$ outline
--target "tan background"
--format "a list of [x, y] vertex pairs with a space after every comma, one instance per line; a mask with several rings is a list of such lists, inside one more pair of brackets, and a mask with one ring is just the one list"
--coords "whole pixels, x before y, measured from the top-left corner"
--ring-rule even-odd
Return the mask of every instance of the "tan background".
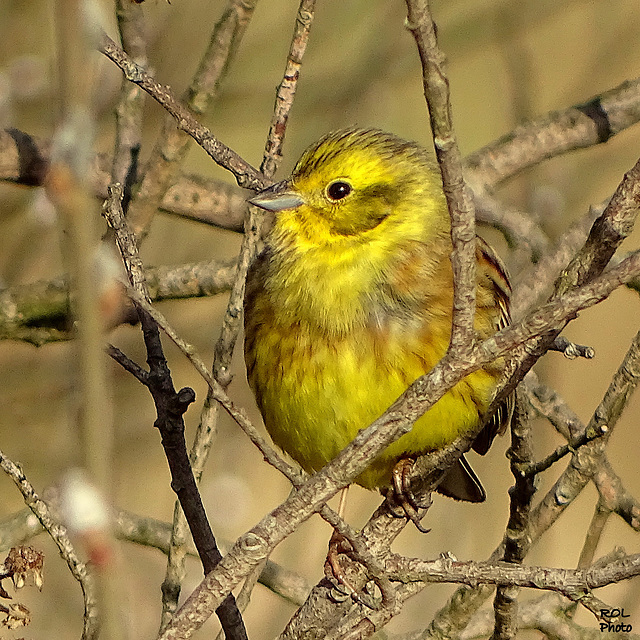
[[[640, 9], [636, 0], [582, 1], [434, 0], [441, 44], [448, 56], [455, 120], [462, 152], [467, 154], [513, 128], [519, 120], [583, 101], [638, 74], [640, 67]], [[428, 123], [414, 42], [403, 26], [405, 7], [401, 0], [320, 1], [288, 131], [282, 178], [305, 146], [330, 129], [355, 123], [380, 127], [429, 145]], [[68, 372], [74, 345], [56, 344], [37, 349], [26, 344], [2, 343], [0, 347], [0, 449], [21, 464], [38, 491], [54, 484], [79, 455], [73, 420], [74, 380]], [[256, 166], [259, 162], [297, 8], [293, 0], [262, 0], [218, 102], [205, 122], [217, 136]], [[0, 126], [13, 126], [48, 139], [56, 124], [51, 2], [0, 0]], [[610, 194], [639, 154], [639, 126], [598, 148], [555, 159], [521, 177], [501, 193], [509, 202], [540, 212], [544, 228], [554, 235]], [[129, 375], [110, 364], [117, 444], [112, 473], [119, 507], [168, 520], [174, 504], [149, 396]], [[201, 487], [216, 536], [232, 540], [287, 496], [287, 483], [265, 463], [234, 424], [225, 417]], [[588, 420], [639, 326], [637, 294], [620, 290], [607, 302], [585, 313], [566, 331], [569, 338], [596, 348], [596, 360], [570, 362], [552, 353], [538, 367], [539, 374], [556, 386], [583, 420]], [[425, 536], [408, 527], [396, 545], [399, 552], [432, 558], [447, 550], [461, 559], [484, 559], [500, 541], [507, 517], [507, 492], [510, 482], [503, 438], [485, 459], [473, 461], [490, 495], [485, 505], [463, 505], [438, 497], [425, 522], [433, 531]], [[0, 283], [9, 286], [55, 275], [61, 272], [58, 234], [37, 192], [0, 184]], [[150, 55], [157, 78], [180, 92], [185, 88], [224, 4], [219, 0], [148, 0], [144, 5], [154, 39]], [[78, 638], [81, 628], [81, 594], [46, 536], [35, 541], [47, 553], [43, 594], [31, 589], [19, 596], [34, 612], [31, 628], [17, 634], [35, 638]], [[142, 251], [147, 265], [170, 264], [234, 255], [240, 241], [235, 235], [160, 215]], [[157, 629], [164, 562], [159, 552], [122, 544], [122, 607], [131, 621], [134, 637], [151, 638]], [[589, 489], [532, 551], [528, 562], [574, 567], [594, 505], [595, 490]], [[167, 303], [160, 306], [181, 334], [210, 362], [225, 299]], [[315, 517], [275, 551], [273, 559], [315, 581], [320, 578], [330, 529]], [[633, 400], [614, 436], [609, 456], [630, 490], [640, 496], [638, 465], [638, 399]], [[250, 638], [269, 638], [278, 632], [295, 609], [259, 586], [246, 616]], [[112, 112], [119, 88], [118, 71], [96, 55], [100, 81], [98, 146], [109, 152], [114, 129]], [[389, 630], [409, 630], [425, 626], [453, 587], [433, 587], [411, 601]], [[186, 417], [192, 435], [205, 389], [192, 369], [170, 344], [166, 346], [176, 385], [193, 385], [199, 398]], [[638, 582], [623, 584], [600, 593], [605, 602], [624, 607], [640, 628]], [[618, 544], [637, 552], [639, 542], [626, 525], [612, 517], [599, 551], [604, 554]], [[358, 488], [353, 491], [347, 517], [354, 526], [362, 525], [380, 498]], [[260, 422], [244, 377], [241, 354], [236, 354], [237, 372], [229, 393]], [[116, 329], [110, 339], [142, 363], [139, 328]], [[21, 499], [10, 481], [0, 476], [0, 514], [6, 516], [21, 508]], [[187, 158], [190, 170], [232, 181], [197, 148]], [[535, 422], [536, 453], [541, 456], [560, 442], [546, 423]], [[150, 145], [158, 131], [161, 109], [148, 100], [145, 138]], [[191, 561], [187, 591], [200, 580], [199, 565]], [[545, 474], [540, 490], [544, 491], [558, 474], [561, 465]], [[102, 2], [111, 35], [115, 36], [110, 3]], [[506, 259], [509, 254], [495, 233], [489, 233]], [[638, 248], [637, 231], [624, 248]], [[595, 624], [583, 611], [577, 620]]]

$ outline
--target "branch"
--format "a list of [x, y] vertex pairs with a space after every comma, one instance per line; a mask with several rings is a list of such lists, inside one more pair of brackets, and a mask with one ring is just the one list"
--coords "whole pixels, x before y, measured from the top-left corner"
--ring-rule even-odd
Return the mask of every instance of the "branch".
[[[391, 556], [386, 564], [391, 579], [401, 583], [403, 588], [398, 588], [399, 603], [403, 602], [427, 585], [435, 583], [455, 583], [467, 585], [466, 593], [472, 596], [483, 590], [479, 585], [526, 587], [559, 593], [580, 604], [600, 618], [600, 607], [609, 608], [592, 595], [592, 590], [640, 575], [640, 554], [619, 557], [603, 562], [598, 562], [586, 569], [570, 569], [528, 566], [499, 562], [463, 562], [448, 554], [443, 554], [439, 559], [429, 561]], [[389, 611], [381, 610], [364, 612], [356, 607], [344, 616], [336, 632], [324, 636], [332, 640], [347, 637], [366, 637], [386, 624], [392, 616]], [[444, 637], [453, 637], [454, 628], [450, 626], [444, 631]]]
[[[480, 211], [485, 211], [483, 189], [490, 190], [527, 167], [577, 148], [582, 148], [601, 143], [595, 121], [574, 106], [564, 110], [547, 114], [527, 125], [519, 127], [496, 141], [470, 155], [465, 161], [465, 174], [480, 199]], [[207, 222], [213, 216], [213, 224], [235, 230], [241, 229], [242, 208], [245, 198], [240, 194], [228, 192], [229, 185], [200, 177], [180, 176], [159, 205], [167, 211]], [[9, 129], [0, 133], [0, 179], [28, 186], [42, 186], [48, 163], [49, 145], [15, 129]], [[605, 113], [610, 114], [612, 135], [634, 125], [640, 118], [640, 78], [623, 84], [589, 100], [586, 104], [601, 104]], [[97, 195], [106, 198], [106, 189], [111, 180], [109, 168], [112, 160], [99, 155], [92, 165], [92, 182]], [[503, 220], [495, 222], [500, 227], [517, 221]], [[526, 149], [520, 154], [521, 144], [526, 141]], [[126, 58], [118, 64], [125, 64]]]
[[153, 80], [149, 74], [136, 64], [107, 36], [103, 35], [100, 51], [110, 59], [121, 69], [128, 80], [138, 85], [159, 103], [176, 119], [178, 128], [189, 134], [217, 164], [231, 172], [235, 177], [238, 185], [244, 188], [255, 190], [262, 190], [272, 183], [267, 179], [262, 174], [216, 138], [209, 129], [200, 124], [191, 114], [173, 95], [169, 87], [160, 84]]
[[545, 160], [568, 152], [606, 142], [613, 136], [640, 121], [640, 78], [627, 81], [616, 87], [594, 97], [585, 103], [560, 111], [555, 111], [523, 125], [472, 154], [466, 160], [466, 176], [473, 188], [478, 191], [491, 191], [501, 183], [528, 168], [539, 164]]
[[92, 640], [98, 636], [98, 617], [97, 604], [98, 596], [97, 587], [93, 575], [87, 571], [87, 567], [78, 557], [64, 527], [57, 522], [52, 515], [46, 503], [40, 498], [20, 467], [8, 458], [0, 450], [0, 467], [14, 482], [22, 494], [25, 503], [37, 518], [57, 546], [61, 556], [67, 564], [72, 575], [79, 583], [83, 592], [84, 612], [83, 640]]
[[[605, 395], [595, 411], [584, 432], [597, 429], [602, 425], [607, 425], [607, 436], [584, 446], [575, 454], [572, 464], [568, 467], [536, 508], [533, 521], [533, 535], [538, 535], [547, 530], [564, 510], [582, 490], [591, 478], [600, 472], [600, 486], [608, 486], [608, 491], [603, 494], [605, 500], [616, 506], [610, 488], [617, 487], [621, 490], [616, 504], [621, 506], [620, 513], [634, 528], [638, 527], [639, 504], [627, 494], [622, 492], [622, 487], [616, 477], [607, 473], [608, 465], [601, 466], [603, 447], [613, 431], [619, 417], [640, 379], [640, 332], [635, 337], [620, 366], [614, 375]], [[578, 419], [574, 417], [572, 424]]]
[[[351, 607], [338, 607], [329, 599], [326, 586], [320, 583], [314, 589], [305, 606], [291, 622], [282, 638], [288, 640], [298, 637], [311, 619], [313, 628], [333, 629], [341, 627], [344, 631], [370, 617], [370, 612], [359, 610], [343, 625], [341, 621]], [[391, 410], [396, 419], [407, 416], [411, 425], [420, 415], [425, 402], [434, 402], [440, 397], [445, 378], [450, 369], [441, 362], [431, 373], [416, 382], [378, 422], [381, 428], [390, 426]], [[390, 518], [388, 509], [385, 504], [374, 514], [361, 533], [371, 553], [377, 557], [384, 556], [393, 540], [406, 524], [404, 520]], [[448, 611], [455, 609], [457, 623], [461, 628], [466, 624], [467, 616], [473, 614], [479, 604], [490, 595], [490, 589], [481, 587], [477, 590], [468, 590], [456, 594], [447, 611], [441, 611], [432, 624], [432, 634], [439, 635], [438, 628], [448, 628], [452, 621]], [[424, 478], [427, 488], [433, 474], [449, 466], [455, 455], [468, 448], [476, 434], [470, 434], [449, 447], [419, 458], [414, 466], [415, 474]], [[544, 321], [536, 322], [530, 313], [529, 318], [504, 330], [501, 334], [520, 333], [521, 328], [530, 322], [530, 330], [535, 326], [540, 332], [545, 333]], [[424, 587], [416, 583], [408, 585], [396, 595], [400, 604]], [[531, 535], [535, 538], [545, 529], [539, 529], [539, 513], [536, 509]], [[504, 544], [494, 552], [492, 557], [498, 559], [504, 552]], [[584, 292], [600, 287], [599, 282], [580, 289]], [[433, 381], [432, 375], [436, 376], [437, 383], [429, 388], [428, 383]], [[380, 435], [371, 428], [370, 439]], [[458, 362], [450, 368], [457, 370], [463, 363]], [[582, 296], [575, 290], [576, 300]], [[550, 306], [559, 305], [556, 299]], [[482, 344], [477, 350], [482, 350]]]
[[488, 194], [479, 192], [473, 194], [473, 198], [477, 221], [498, 229], [504, 236], [510, 247], [516, 249], [525, 249], [530, 261], [537, 263], [549, 250], [550, 240], [539, 224], [535, 221], [533, 216], [518, 210], [501, 201], [497, 200]]
[[[114, 534], [118, 539], [135, 544], [156, 549], [165, 554], [169, 552], [172, 524], [126, 511], [118, 511], [113, 518]], [[302, 606], [311, 588], [307, 580], [300, 575], [268, 559], [258, 581], [278, 596], [297, 606]], [[0, 549], [6, 549], [25, 543], [43, 532], [42, 524], [30, 509], [24, 509], [0, 521]], [[198, 559], [196, 548], [190, 542], [187, 554]], [[223, 549], [230, 547], [230, 542], [220, 541]]]
[[[548, 331], [550, 327], [567, 320], [581, 309], [596, 303], [640, 270], [640, 256], [632, 256], [590, 284], [572, 291], [542, 307], [519, 323], [512, 325], [476, 347], [468, 360], [461, 362], [446, 356], [427, 374], [416, 381], [382, 416], [366, 429], [361, 430], [356, 438], [330, 463], [304, 483], [295, 494], [266, 516], [252, 529], [240, 537], [216, 569], [207, 576], [178, 612], [162, 636], [164, 640], [189, 637], [203, 623], [225, 595], [302, 522], [307, 519], [343, 487], [350, 483], [383, 449], [410, 429], [415, 420], [427, 410], [449, 389], [466, 375], [505, 354], [517, 344], [522, 344]], [[434, 457], [440, 463], [445, 456], [470, 444], [463, 437], [446, 450], [435, 452]]]
[[428, 107], [436, 154], [440, 167], [444, 191], [451, 220], [451, 236], [453, 248], [451, 259], [453, 274], [453, 312], [450, 351], [458, 355], [467, 353], [473, 341], [476, 287], [475, 282], [476, 263], [475, 230], [475, 212], [471, 193], [465, 184], [462, 169], [462, 160], [453, 129], [448, 80], [444, 71], [445, 58], [436, 42], [436, 28], [431, 13], [429, 0], [406, 0], [408, 13], [406, 25], [415, 38], [422, 66], [424, 92]]
[[283, 78], [276, 91], [276, 101], [260, 170], [267, 176], [273, 178], [280, 162], [288, 118], [294, 100], [302, 64], [302, 60], [305, 53], [315, 10], [315, 0], [301, 0], [296, 19], [296, 23], [287, 59]]
[[446, 557], [431, 561], [415, 559], [406, 559], [396, 556], [397, 572], [390, 571], [392, 578], [405, 582], [423, 581], [427, 583], [460, 583], [474, 586], [479, 583], [533, 588], [558, 592], [573, 600], [578, 602], [595, 589], [640, 575], [640, 554], [626, 556], [604, 563], [596, 563], [587, 569], [568, 569], [517, 565], [505, 562], [486, 563], [469, 561], [463, 562], [450, 557]]
[[[131, 198], [131, 189], [137, 181], [138, 164], [142, 141], [143, 110], [145, 94], [136, 86], [128, 82], [123, 77], [120, 90], [120, 99], [115, 111], [116, 115], [116, 127], [113, 163], [111, 171], [111, 183], [121, 183], [124, 189], [123, 206], [126, 212]], [[123, 47], [137, 64], [143, 67], [147, 66], [147, 53], [146, 28], [143, 9], [135, 3], [128, 0], [116, 0], [116, 14], [120, 37]]]
[[[622, 241], [631, 232], [638, 214], [640, 199], [640, 160], [630, 171], [626, 173], [609, 203], [600, 217], [593, 224], [588, 239], [556, 281], [555, 290], [550, 299], [551, 303], [566, 295], [571, 296], [574, 290], [587, 282], [605, 284], [601, 274]], [[543, 353], [550, 348], [566, 324], [572, 316], [566, 316], [566, 320], [560, 322], [526, 346], [520, 346], [512, 352], [506, 363], [498, 391], [488, 411], [488, 416], [492, 414], [500, 404], [513, 390], [515, 386], [527, 373]], [[615, 273], [616, 266], [605, 272], [604, 279]], [[544, 309], [544, 304], [532, 316]], [[631, 281], [632, 277], [625, 278], [625, 282]]]
[[[214, 358], [212, 366], [213, 378], [224, 391], [231, 381], [230, 370], [232, 357], [238, 336], [241, 330], [243, 305], [247, 272], [257, 253], [261, 234], [261, 214], [252, 206], [245, 221], [245, 232], [241, 246], [234, 280], [219, 336], [214, 348]], [[313, 18], [314, 0], [302, 0], [299, 10], [283, 80], [278, 89], [275, 108], [262, 167], [265, 176], [270, 179], [277, 168], [289, 113], [293, 102], [299, 72]], [[210, 388], [203, 406], [190, 455], [194, 475], [199, 478], [206, 463], [216, 430], [219, 407], [214, 392]], [[177, 545], [181, 538], [179, 517], [176, 511], [174, 518], [174, 538], [172, 546], [175, 550], [175, 559], [171, 553], [169, 565], [163, 588], [169, 587], [175, 593], [179, 575], [182, 571], [183, 562]], [[250, 594], [249, 582], [245, 580], [245, 594]], [[177, 606], [177, 597], [170, 604], [173, 612]], [[233, 4], [240, 6], [244, 3], [233, 0]]]
[[[532, 541], [528, 533], [532, 499], [535, 492], [534, 477], [522, 471], [531, 465], [533, 458], [530, 423], [526, 404], [520, 396], [516, 396], [516, 407], [511, 423], [511, 446], [506, 454], [510, 461], [510, 467], [515, 483], [509, 490], [510, 504], [510, 513], [503, 541], [504, 550], [503, 561], [521, 566], [530, 548]], [[520, 590], [513, 584], [498, 586], [494, 600], [495, 624], [491, 640], [508, 640], [515, 637], [517, 630], [517, 616], [518, 606], [517, 597]]]
[[[62, 277], [49, 281], [40, 281], [8, 288], [0, 293], [0, 340], [7, 339], [26, 341], [38, 346], [55, 341], [68, 340], [74, 337], [70, 305], [70, 293], [67, 278]], [[171, 300], [213, 296], [227, 291], [231, 288], [237, 269], [235, 261], [225, 262], [210, 260], [205, 262], [172, 266], [149, 267], [145, 272], [150, 297], [152, 301]], [[118, 322], [137, 323], [137, 315], [134, 311], [120, 316]]]
[[[619, 515], [635, 530], [640, 530], [640, 504], [623, 486], [620, 478], [616, 475], [606, 457], [605, 453], [601, 453], [598, 458], [596, 471], [592, 472], [592, 455], [574, 457], [572, 465], [568, 467], [554, 488], [554, 494], [566, 496], [561, 502], [570, 501], [577, 496], [575, 489], [581, 490], [591, 476], [598, 489], [602, 505]], [[525, 387], [532, 404], [541, 415], [547, 418], [560, 433], [568, 438], [573, 437], [580, 438], [587, 430], [580, 420], [561, 398], [552, 389], [528, 379]], [[550, 517], [554, 522], [560, 511], [548, 514], [545, 509], [539, 509], [536, 518], [537, 522], [545, 521]], [[552, 523], [546, 522], [544, 529], [548, 528]], [[536, 529], [542, 528], [536, 523]], [[568, 503], [562, 505], [564, 510]]]
[[[216, 24], [211, 35], [209, 45], [183, 99], [183, 111], [191, 117], [204, 114], [219, 94], [222, 83], [249, 23], [257, 0], [228, 0], [221, 17]], [[169, 113], [165, 113], [162, 128], [146, 166], [143, 178], [128, 212], [129, 223], [139, 240], [147, 233], [149, 226], [169, 188], [176, 180], [191, 139], [180, 131], [174, 118]]]
[[[190, 464], [184, 437], [184, 423], [183, 416], [187, 408], [195, 399], [194, 391], [185, 387], [176, 393], [162, 348], [158, 327], [150, 316], [141, 311], [140, 315], [149, 366], [149, 375], [145, 383], [153, 398], [158, 417], [155, 424], [162, 436], [162, 442], [171, 472], [172, 487], [177, 495], [186, 518], [206, 575], [218, 564], [221, 556], [207, 518]], [[143, 268], [138, 254], [135, 238], [127, 226], [120, 205], [122, 194], [120, 186], [115, 184], [104, 208], [104, 214], [114, 232], [133, 289], [148, 300]], [[215, 610], [228, 638], [246, 639], [246, 634], [242, 618], [237, 608], [233, 594], [229, 593]]]
[[[567, 599], [559, 594], [555, 593], [548, 593], [539, 598], [522, 603], [518, 613], [518, 630], [532, 629], [540, 632], [551, 640], [602, 640], [603, 631], [607, 631], [607, 638], [614, 640], [638, 640], [638, 634], [618, 633], [607, 629], [607, 623], [602, 622], [599, 628], [589, 628], [578, 625], [566, 614]], [[482, 612], [479, 616], [475, 616], [472, 622], [459, 635], [460, 640], [478, 640], [490, 634], [493, 623], [488, 612]]]

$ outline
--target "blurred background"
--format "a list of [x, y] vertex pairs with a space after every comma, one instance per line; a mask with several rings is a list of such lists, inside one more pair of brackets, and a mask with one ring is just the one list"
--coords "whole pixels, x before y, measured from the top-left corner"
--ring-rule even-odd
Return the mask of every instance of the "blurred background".
[[[511, 0], [432, 0], [441, 45], [447, 56], [455, 123], [462, 152], [466, 155], [534, 116], [582, 102], [640, 73], [640, 11], [637, 0]], [[413, 39], [404, 27], [405, 3], [398, 0], [319, 1], [288, 130], [280, 178], [285, 177], [304, 148], [328, 130], [352, 124], [375, 126], [431, 146], [419, 61]], [[75, 345], [61, 342], [40, 347], [5, 341], [0, 344], [0, 449], [20, 464], [38, 491], [45, 493], [79, 458], [73, 401], [77, 386], [70, 369]], [[217, 103], [203, 121], [218, 137], [256, 167], [260, 162], [273, 106], [275, 88], [281, 79], [298, 5], [295, 0], [260, 1]], [[0, 0], [0, 124], [49, 140], [58, 122], [53, 3], [39, 0]], [[552, 239], [610, 194], [639, 156], [639, 125], [596, 147], [549, 161], [513, 181], [498, 193], [507, 202], [535, 213]], [[128, 373], [108, 363], [115, 421], [116, 448], [112, 468], [117, 507], [169, 522], [175, 504], [149, 394]], [[216, 536], [232, 541], [288, 496], [288, 483], [264, 461], [235, 424], [222, 414], [215, 446], [202, 481], [202, 494]], [[582, 313], [565, 335], [596, 350], [596, 359], [569, 361], [558, 354], [547, 355], [537, 368], [540, 378], [557, 388], [584, 422], [589, 420], [640, 325], [638, 295], [621, 289], [603, 304]], [[485, 559], [501, 540], [509, 512], [507, 491], [511, 483], [503, 437], [485, 458], [471, 460], [490, 496], [483, 505], [464, 505], [437, 496], [425, 522], [432, 532], [424, 536], [408, 526], [394, 547], [403, 554], [432, 558], [447, 550], [460, 559]], [[41, 191], [0, 183], [0, 289], [62, 274], [58, 227]], [[150, 30], [150, 65], [159, 81], [171, 85], [178, 96], [186, 88], [225, 4], [222, 0], [148, 0], [143, 5]], [[42, 534], [33, 543], [46, 552], [44, 592], [28, 589], [18, 597], [32, 610], [32, 625], [12, 636], [78, 638], [82, 627], [81, 592], [49, 539]], [[166, 265], [235, 256], [241, 241], [239, 235], [159, 213], [141, 252], [146, 265]], [[159, 625], [160, 589], [166, 563], [159, 551], [121, 543], [122, 610], [131, 622], [132, 637], [153, 638]], [[574, 568], [595, 504], [596, 492], [591, 486], [532, 550], [527, 562]], [[180, 334], [210, 363], [227, 296], [158, 305]], [[315, 583], [321, 577], [330, 528], [316, 516], [277, 549], [271, 558]], [[107, 60], [95, 54], [97, 150], [111, 153], [121, 73]], [[640, 403], [632, 400], [610, 443], [609, 458], [630, 492], [640, 496], [640, 477], [636, 460]], [[251, 639], [277, 635], [296, 608], [258, 585], [245, 617]], [[392, 633], [425, 627], [455, 587], [435, 585], [412, 600], [388, 628]], [[186, 416], [191, 438], [206, 390], [186, 359], [168, 342], [166, 349], [176, 386], [192, 385], [199, 397]], [[630, 614], [640, 628], [640, 589], [637, 580], [601, 591], [600, 598]], [[638, 537], [615, 516], [609, 522], [598, 555], [623, 545], [628, 552], [638, 551]], [[362, 526], [381, 498], [356, 487], [352, 490], [346, 518], [355, 527]], [[261, 423], [245, 378], [241, 349], [237, 349], [231, 397]], [[145, 362], [139, 327], [120, 327], [108, 338], [140, 363]], [[235, 182], [194, 145], [185, 164], [186, 171]], [[143, 163], [158, 134], [163, 112], [151, 99], [146, 100]], [[562, 442], [546, 422], [534, 422], [535, 452], [541, 457]], [[0, 518], [23, 508], [22, 500], [10, 480], [1, 476]], [[112, 4], [101, 2], [105, 30], [117, 40]], [[539, 495], [544, 495], [566, 463], [559, 463], [542, 477]], [[200, 564], [192, 559], [184, 592], [188, 594], [201, 578]], [[509, 251], [496, 231], [480, 229], [509, 263]], [[622, 249], [637, 249], [640, 236], [636, 231]], [[595, 621], [580, 610], [577, 621], [595, 626]], [[217, 628], [214, 620], [200, 636]]]

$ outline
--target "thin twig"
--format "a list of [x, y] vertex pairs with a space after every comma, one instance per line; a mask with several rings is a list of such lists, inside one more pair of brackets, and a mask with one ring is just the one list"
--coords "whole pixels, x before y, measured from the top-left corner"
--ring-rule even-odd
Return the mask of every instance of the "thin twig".
[[[116, 538], [139, 545], [156, 549], [165, 554], [169, 551], [172, 524], [125, 511], [118, 511], [114, 516], [113, 525]], [[294, 605], [301, 607], [312, 587], [303, 576], [268, 559], [259, 578], [260, 583], [275, 594]], [[14, 546], [23, 544], [45, 531], [43, 525], [28, 507], [0, 521], [0, 550], [7, 550]], [[188, 548], [188, 555], [197, 559], [199, 554], [191, 542]], [[230, 547], [230, 542], [221, 541], [221, 548]]]
[[302, 59], [306, 50], [315, 9], [315, 0], [301, 0], [297, 14], [293, 37], [291, 43], [282, 80], [276, 91], [276, 101], [260, 170], [267, 176], [273, 178], [280, 163], [288, 119], [295, 95], [302, 64]]
[[[153, 398], [158, 417], [155, 423], [161, 434], [163, 446], [172, 475], [172, 487], [178, 496], [206, 574], [213, 570], [222, 557], [207, 518], [191, 467], [184, 437], [184, 413], [195, 398], [194, 392], [186, 387], [176, 393], [162, 348], [158, 326], [144, 310], [139, 310], [150, 373], [145, 383]], [[121, 206], [122, 189], [120, 185], [114, 185], [105, 204], [104, 214], [114, 232], [133, 289], [148, 306], [148, 292], [134, 236], [126, 223]], [[243, 621], [233, 596], [230, 592], [215, 609], [228, 639], [244, 640], [247, 636]]]
[[528, 465], [521, 470], [525, 475], [533, 477], [549, 468], [556, 462], [560, 460], [569, 453], [573, 453], [581, 447], [607, 434], [608, 430], [607, 424], [598, 425], [591, 429], [587, 429], [576, 438], [566, 444], [561, 446], [542, 460]]
[[578, 570], [586, 568], [594, 562], [596, 552], [606, 524], [612, 511], [605, 507], [602, 501], [598, 499], [585, 539], [577, 565]]
[[583, 246], [594, 220], [603, 213], [605, 206], [600, 207], [591, 207], [587, 213], [569, 227], [539, 261], [519, 276], [514, 287], [511, 301], [512, 317], [519, 318], [528, 309], [532, 308], [539, 303], [541, 296], [544, 292], [549, 292], [559, 272], [566, 267], [581, 246]]
[[[618, 247], [632, 230], [640, 208], [640, 159], [624, 176], [603, 213], [593, 224], [589, 236], [581, 249], [574, 257], [555, 283], [555, 289], [550, 299], [551, 304], [568, 295], [586, 283], [604, 282], [602, 273]], [[571, 317], [567, 316], [566, 319], [528, 343], [514, 349], [507, 360], [496, 395], [488, 411], [490, 416], [524, 377], [538, 359], [548, 350]], [[617, 267], [612, 267], [605, 273], [604, 280], [613, 273]], [[537, 311], [530, 315], [531, 319], [547, 305], [542, 305]], [[626, 264], [630, 265], [627, 258]]]
[[525, 249], [530, 261], [535, 263], [547, 252], [550, 242], [546, 234], [531, 215], [511, 207], [487, 194], [478, 194], [474, 193], [473, 197], [477, 221], [491, 226], [501, 231], [510, 247], [514, 249]]
[[153, 80], [149, 74], [136, 64], [107, 36], [103, 35], [100, 51], [115, 63], [123, 72], [128, 80], [138, 85], [156, 100], [160, 104], [176, 119], [178, 127], [190, 135], [216, 163], [229, 171], [234, 175], [239, 186], [249, 189], [258, 190], [263, 189], [270, 185], [271, 181], [267, 180], [262, 174], [216, 138], [209, 129], [200, 124], [191, 114], [173, 95], [169, 87], [163, 85]]
[[624, 520], [630, 527], [636, 531], [640, 531], [640, 502], [628, 491], [627, 491], [620, 478], [615, 472], [604, 454], [601, 458], [598, 469], [594, 475], [593, 480], [598, 490], [603, 507], [616, 514]]
[[[222, 84], [252, 16], [257, 0], [228, 0], [220, 18], [212, 30], [208, 47], [201, 60], [198, 68], [182, 100], [184, 112], [192, 116], [200, 116], [206, 113], [220, 93]], [[139, 241], [146, 235], [164, 197], [171, 186], [178, 177], [180, 168], [191, 141], [178, 127], [173, 116], [166, 112], [161, 130], [147, 163], [142, 181], [136, 192], [136, 196], [128, 213], [129, 222]]]
[[532, 520], [532, 535], [541, 535], [557, 518], [582, 490], [588, 482], [598, 471], [604, 445], [611, 435], [620, 416], [640, 378], [640, 332], [635, 337], [620, 366], [612, 379], [605, 395], [595, 411], [585, 430], [594, 430], [600, 425], [607, 425], [608, 431], [604, 437], [582, 447], [574, 456], [573, 464], [568, 467], [536, 508]]
[[580, 357], [587, 359], [593, 359], [595, 356], [595, 350], [591, 347], [571, 342], [565, 336], [557, 336], [548, 351], [554, 351], [562, 353], [567, 359], [574, 359]]
[[97, 637], [99, 618], [97, 609], [98, 592], [94, 577], [87, 569], [86, 565], [80, 560], [67, 534], [66, 529], [54, 519], [46, 503], [40, 498], [20, 467], [8, 458], [0, 450], [0, 467], [14, 482], [23, 496], [25, 503], [37, 518], [57, 546], [61, 556], [67, 564], [72, 575], [79, 583], [83, 592], [84, 606], [84, 615], [83, 640], [92, 640]]
[[[510, 467], [516, 483], [509, 489], [510, 505], [510, 513], [504, 538], [504, 548], [503, 561], [522, 565], [532, 543], [529, 533], [529, 523], [532, 499], [535, 492], [535, 479], [522, 471], [531, 465], [533, 457], [529, 414], [525, 400], [518, 395], [516, 401], [516, 408], [511, 424], [511, 446], [507, 454], [510, 460]], [[499, 585], [494, 600], [495, 624], [491, 640], [509, 640], [517, 634], [518, 588], [514, 585]]]
[[473, 327], [476, 288], [475, 283], [476, 258], [475, 235], [475, 213], [471, 193], [464, 181], [461, 156], [453, 129], [451, 104], [449, 98], [449, 85], [444, 69], [445, 58], [437, 43], [435, 24], [432, 17], [429, 0], [406, 0], [408, 14], [406, 25], [415, 38], [422, 66], [424, 94], [428, 105], [436, 155], [438, 160], [451, 221], [453, 284], [454, 293], [452, 327], [450, 349], [453, 354], [462, 355], [468, 352], [473, 341], [474, 332]]
[[[640, 530], [640, 504], [625, 488], [607, 459], [606, 454], [602, 453], [599, 457], [597, 469], [593, 475], [593, 480], [598, 490], [602, 504], [609, 510], [616, 513], [635, 530]], [[572, 437], [579, 438], [586, 432], [586, 428], [577, 416], [557, 393], [544, 385], [532, 382], [532, 378], [530, 373], [525, 387], [530, 400], [540, 415], [546, 417], [561, 434], [568, 439]], [[589, 471], [591, 463], [591, 456], [574, 458], [577, 476], [582, 480]], [[566, 498], [571, 496], [561, 486], [558, 492]], [[565, 473], [573, 476], [573, 470], [570, 466]], [[569, 482], [564, 486], [574, 486], [574, 482]]]
[[[138, 161], [142, 143], [143, 108], [145, 95], [142, 90], [123, 78], [120, 91], [120, 99], [115, 111], [116, 115], [116, 126], [113, 162], [111, 173], [111, 183], [122, 183], [124, 190], [123, 207], [126, 212], [131, 198], [131, 190], [137, 179]], [[136, 63], [143, 67], [147, 67], [147, 56], [146, 27], [143, 7], [129, 0], [116, 0], [116, 14], [119, 32], [123, 48]]]

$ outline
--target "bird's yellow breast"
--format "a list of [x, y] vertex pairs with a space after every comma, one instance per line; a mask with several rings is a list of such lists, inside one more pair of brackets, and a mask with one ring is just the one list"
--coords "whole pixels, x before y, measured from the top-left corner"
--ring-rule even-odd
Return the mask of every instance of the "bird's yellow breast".
[[[430, 370], [444, 354], [449, 341], [449, 324], [432, 317], [426, 309], [421, 314], [395, 315], [380, 311], [368, 313], [362, 308], [346, 332], [328, 332], [321, 317], [300, 319], [300, 314], [288, 314], [285, 309], [276, 307], [266, 291], [262, 290], [255, 296], [247, 316], [247, 336], [245, 351], [249, 381], [254, 390], [268, 430], [275, 443], [287, 452], [309, 472], [317, 471], [332, 459], [364, 428], [377, 418], [419, 377]], [[378, 459], [356, 481], [369, 489], [388, 484], [393, 466], [400, 457], [415, 455], [439, 448], [476, 425], [480, 414], [486, 410], [495, 384], [495, 376], [480, 370], [461, 382], [438, 401], [414, 426], [412, 431], [388, 447]], [[336, 296], [328, 281], [325, 294], [318, 292], [319, 298]]]

